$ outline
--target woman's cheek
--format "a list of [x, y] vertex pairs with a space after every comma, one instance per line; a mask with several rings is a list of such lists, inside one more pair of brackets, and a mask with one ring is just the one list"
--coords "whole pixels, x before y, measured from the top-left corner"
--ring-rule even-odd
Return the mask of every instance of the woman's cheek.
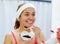
[[32, 21], [35, 22], [35, 18], [33, 18]]

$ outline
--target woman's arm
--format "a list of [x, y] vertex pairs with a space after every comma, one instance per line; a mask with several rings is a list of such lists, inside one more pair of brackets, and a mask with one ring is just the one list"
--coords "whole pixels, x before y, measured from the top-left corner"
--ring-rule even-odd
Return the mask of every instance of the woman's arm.
[[11, 34], [9, 33], [7, 34], [6, 35], [4, 40], [4, 44], [12, 44], [11, 40], [12, 38], [11, 39]]
[[43, 32], [42, 33], [41, 29], [38, 28], [39, 31], [38, 32], [37, 38], [38, 42], [38, 44], [41, 44], [42, 41], [44, 43], [45, 42], [45, 38]]
[[38, 42], [38, 44], [39, 44], [43, 41], [45, 41], [45, 38], [43, 33], [40, 28], [36, 27], [35, 26], [34, 30], [36, 38]]
[[42, 31], [40, 31], [40, 38], [39, 36], [40, 40], [41, 41], [45, 41], [45, 39], [44, 35]]

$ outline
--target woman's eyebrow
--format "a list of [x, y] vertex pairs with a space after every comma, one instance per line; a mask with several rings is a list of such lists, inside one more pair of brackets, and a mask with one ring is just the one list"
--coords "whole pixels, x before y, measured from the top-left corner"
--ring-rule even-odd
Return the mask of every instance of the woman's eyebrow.
[[[26, 13], [30, 13], [30, 12], [26, 12]], [[34, 12], [32, 12], [32, 13], [36, 13]]]
[[25, 12], [28, 13], [30, 12]]

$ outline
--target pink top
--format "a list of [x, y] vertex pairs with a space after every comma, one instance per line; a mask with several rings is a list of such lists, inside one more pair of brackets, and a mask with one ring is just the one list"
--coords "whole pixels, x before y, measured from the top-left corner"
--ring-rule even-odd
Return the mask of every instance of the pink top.
[[[15, 36], [13, 32], [11, 32], [15, 42], [15, 44], [19, 44], [18, 43]], [[34, 43], [34, 44], [38, 44], [37, 39], [36, 41], [36, 37]]]
[[13, 32], [11, 32], [15, 42], [15, 44], [19, 44], [18, 43], [15, 36]]

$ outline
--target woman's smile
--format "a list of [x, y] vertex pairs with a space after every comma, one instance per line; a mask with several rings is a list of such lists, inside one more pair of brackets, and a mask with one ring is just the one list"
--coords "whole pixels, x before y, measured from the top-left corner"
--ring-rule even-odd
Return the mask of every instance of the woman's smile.
[[26, 20], [26, 24], [30, 25], [31, 27], [33, 23], [33, 22], [34, 21]]

